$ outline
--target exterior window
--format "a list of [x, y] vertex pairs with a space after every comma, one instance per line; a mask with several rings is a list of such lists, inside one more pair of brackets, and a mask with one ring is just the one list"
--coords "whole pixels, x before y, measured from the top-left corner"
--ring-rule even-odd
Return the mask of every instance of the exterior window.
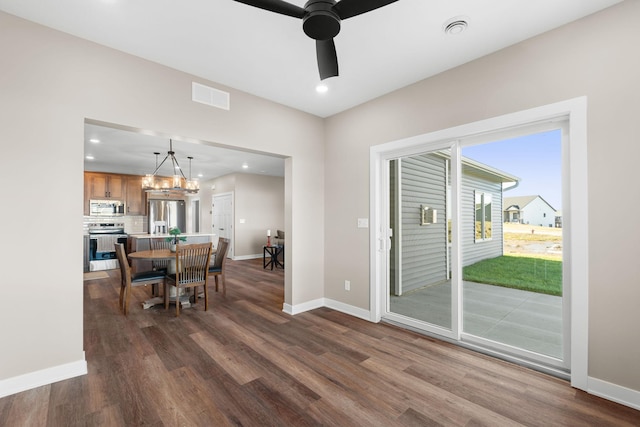
[[492, 236], [492, 218], [491, 214], [492, 206], [492, 198], [491, 194], [477, 191], [475, 193], [475, 241], [489, 240]]

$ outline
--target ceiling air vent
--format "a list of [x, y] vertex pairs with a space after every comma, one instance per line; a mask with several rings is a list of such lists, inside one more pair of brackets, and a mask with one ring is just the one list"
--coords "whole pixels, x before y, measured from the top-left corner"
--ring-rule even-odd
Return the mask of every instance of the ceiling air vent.
[[448, 35], [455, 35], [459, 34], [463, 32], [467, 29], [468, 25], [468, 20], [464, 17], [455, 17], [446, 22], [443, 26], [443, 31]]
[[197, 83], [192, 82], [192, 100], [201, 103], [226, 110], [230, 110], [230, 94], [226, 92]]

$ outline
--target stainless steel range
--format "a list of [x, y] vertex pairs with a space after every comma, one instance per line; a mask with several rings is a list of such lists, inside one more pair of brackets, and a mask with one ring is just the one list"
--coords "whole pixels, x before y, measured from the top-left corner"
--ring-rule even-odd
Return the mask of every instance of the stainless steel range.
[[128, 236], [124, 231], [124, 223], [92, 223], [88, 225], [88, 230], [90, 246], [89, 254], [90, 260], [90, 271], [110, 269], [118, 267], [116, 259], [115, 247], [115, 243], [122, 243], [126, 245]]

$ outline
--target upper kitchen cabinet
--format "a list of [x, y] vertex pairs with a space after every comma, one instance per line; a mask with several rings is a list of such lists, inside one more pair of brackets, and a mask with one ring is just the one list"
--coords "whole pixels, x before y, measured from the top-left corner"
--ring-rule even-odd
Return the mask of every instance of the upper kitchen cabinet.
[[146, 215], [146, 194], [142, 189], [141, 185], [142, 181], [142, 177], [138, 176], [126, 176], [126, 215], [139, 215], [143, 216]]
[[112, 199], [124, 201], [125, 193], [125, 181], [122, 175], [99, 173], [85, 173], [85, 189], [86, 199]]

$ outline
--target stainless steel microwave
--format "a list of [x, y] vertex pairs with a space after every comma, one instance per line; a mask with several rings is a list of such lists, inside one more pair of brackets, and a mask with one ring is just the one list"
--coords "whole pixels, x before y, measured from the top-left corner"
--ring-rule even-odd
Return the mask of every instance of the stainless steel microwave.
[[123, 201], [111, 200], [90, 200], [90, 216], [124, 216], [126, 211], [125, 210], [125, 204]]

